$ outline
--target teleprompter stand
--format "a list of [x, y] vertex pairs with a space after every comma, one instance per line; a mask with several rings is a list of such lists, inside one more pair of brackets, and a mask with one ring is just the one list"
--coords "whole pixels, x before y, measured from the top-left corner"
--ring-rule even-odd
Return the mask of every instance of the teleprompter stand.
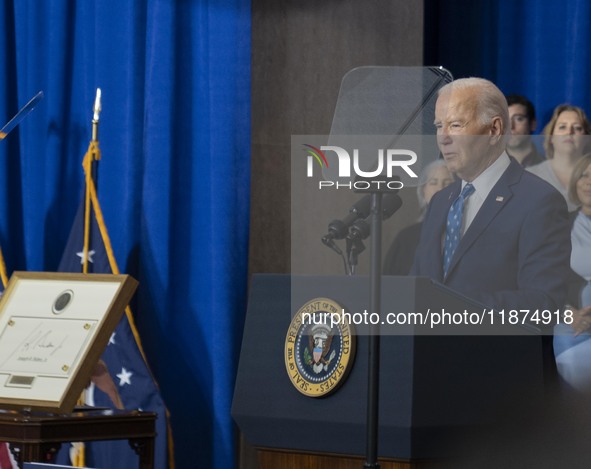
[[[380, 134], [384, 137], [385, 149], [408, 148], [409, 140], [401, 138], [406, 135], [421, 135], [433, 133], [433, 112], [438, 90], [452, 79], [450, 72], [439, 67], [362, 67], [351, 71], [343, 78], [331, 129], [331, 143], [349, 142], [354, 149], [364, 146], [363, 142], [378, 144], [379, 138], [361, 138], [354, 135], [376, 136]], [[392, 173], [392, 167], [377, 176], [361, 177], [371, 189], [371, 246], [369, 284], [370, 298], [369, 303], [370, 311], [379, 315], [381, 311], [382, 227], [382, 198], [388, 189], [375, 189], [373, 182], [399, 181], [403, 185], [415, 186], [418, 181], [411, 171], [398, 168], [398, 173]], [[377, 458], [379, 423], [380, 324], [372, 324], [369, 334], [367, 411], [366, 426], [366, 458], [363, 468], [368, 469], [379, 469]], [[438, 153], [419, 144], [414, 153], [421, 164], [437, 157]], [[371, 156], [365, 158], [362, 167], [375, 168], [377, 164]], [[324, 175], [331, 179], [336, 179], [336, 175], [325, 169]], [[414, 167], [418, 172], [420, 164], [415, 162]]]

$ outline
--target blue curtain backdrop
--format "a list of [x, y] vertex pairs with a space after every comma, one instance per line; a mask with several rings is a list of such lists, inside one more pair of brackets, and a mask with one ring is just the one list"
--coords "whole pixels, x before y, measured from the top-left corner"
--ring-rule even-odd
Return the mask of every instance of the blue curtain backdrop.
[[250, 0], [1, 0], [0, 5], [0, 121], [5, 122], [40, 89], [46, 97], [17, 129], [0, 143], [0, 240], [9, 270], [56, 270], [77, 208], [82, 185], [82, 159], [91, 136], [92, 108], [97, 87], [102, 88], [103, 100], [99, 136], [102, 153], [98, 181], [99, 196], [119, 266], [141, 282], [133, 307], [143, 344], [171, 416], [177, 467], [233, 468], [235, 443], [230, 407], [246, 298], [250, 155]]
[[553, 108], [562, 103], [569, 103], [583, 107], [591, 115], [591, 27], [591, 1], [584, 0], [425, 0], [425, 63], [431, 65], [441, 65], [449, 69], [455, 77], [479, 76], [493, 80], [505, 94], [523, 94], [533, 102], [538, 111], [538, 133], [550, 118]]

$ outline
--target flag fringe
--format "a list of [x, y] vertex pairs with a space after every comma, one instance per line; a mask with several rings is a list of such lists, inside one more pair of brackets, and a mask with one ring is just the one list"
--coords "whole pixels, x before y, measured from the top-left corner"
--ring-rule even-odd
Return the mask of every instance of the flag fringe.
[[6, 288], [8, 283], [8, 278], [6, 266], [3, 254], [1, 248], [0, 249], [0, 278], [2, 282], [4, 288]]

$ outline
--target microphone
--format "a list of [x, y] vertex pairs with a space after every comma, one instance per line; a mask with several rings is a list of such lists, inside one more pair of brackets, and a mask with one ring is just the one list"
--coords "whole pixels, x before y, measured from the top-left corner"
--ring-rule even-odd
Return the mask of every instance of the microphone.
[[[383, 196], [382, 205], [382, 220], [385, 220], [391, 217], [402, 205], [402, 199], [396, 194], [388, 193]], [[350, 226], [347, 238], [354, 240], [358, 239], [362, 240], [367, 238], [370, 233], [370, 226], [366, 219], [358, 219]]]
[[385, 220], [391, 217], [395, 212], [399, 210], [403, 203], [401, 198], [396, 194], [391, 193], [387, 193], [383, 198], [382, 205], [382, 219]]
[[349, 229], [349, 233], [347, 238], [351, 240], [364, 240], [369, 236], [370, 232], [370, 227], [368, 223], [365, 219], [360, 219], [355, 221]]
[[347, 236], [349, 227], [359, 218], [366, 218], [370, 213], [371, 200], [370, 195], [366, 195], [354, 204], [351, 208], [348, 215], [342, 220], [333, 220], [328, 227], [328, 234], [323, 237], [323, 241], [326, 245], [325, 238], [328, 240], [337, 239], [342, 239]]

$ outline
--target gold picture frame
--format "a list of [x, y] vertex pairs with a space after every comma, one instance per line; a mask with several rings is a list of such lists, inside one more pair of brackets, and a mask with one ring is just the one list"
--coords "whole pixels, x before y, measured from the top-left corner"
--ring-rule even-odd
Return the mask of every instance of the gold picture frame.
[[89, 384], [92, 373], [123, 313], [137, 287], [137, 281], [128, 275], [33, 272], [14, 272], [0, 301], [0, 407], [11, 409], [27, 409], [60, 413], [68, 413], [72, 411], [84, 388]]

